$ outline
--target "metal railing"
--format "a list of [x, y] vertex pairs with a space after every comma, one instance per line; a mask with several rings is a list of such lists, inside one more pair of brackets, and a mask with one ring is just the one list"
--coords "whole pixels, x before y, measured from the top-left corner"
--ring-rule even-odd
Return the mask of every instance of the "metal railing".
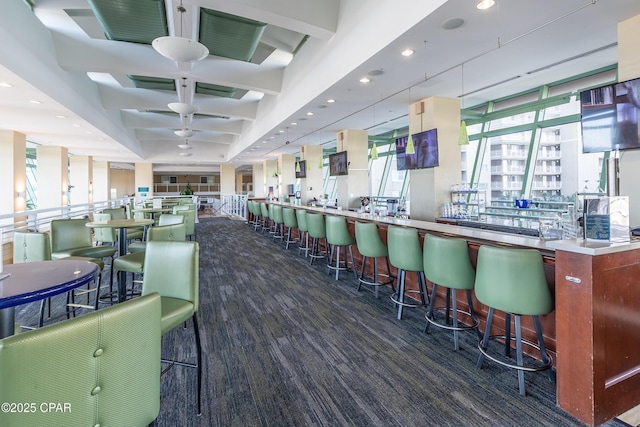
[[232, 195], [222, 196], [222, 204], [221, 206], [222, 212], [226, 213], [226, 214], [247, 219], [246, 208], [247, 199], [247, 195], [234, 194]]

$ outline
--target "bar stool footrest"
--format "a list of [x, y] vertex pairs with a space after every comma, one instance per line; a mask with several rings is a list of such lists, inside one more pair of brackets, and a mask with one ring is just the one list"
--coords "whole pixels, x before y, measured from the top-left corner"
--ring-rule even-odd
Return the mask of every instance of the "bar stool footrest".
[[[495, 351], [491, 354], [487, 349], [482, 348], [482, 338], [478, 344], [479, 351], [487, 358], [497, 363], [506, 367], [528, 372], [536, 372], [548, 370], [552, 367], [553, 361], [550, 355], [547, 354], [548, 360], [546, 361], [539, 361], [535, 359], [539, 364], [526, 364], [522, 366], [509, 362], [511, 358], [504, 355], [500, 356], [495, 355]], [[491, 335], [489, 338], [489, 342], [493, 341], [499, 343], [501, 349], [504, 349], [504, 342], [507, 338], [503, 335]], [[537, 344], [527, 340], [521, 340], [522, 344], [540, 351], [540, 348]], [[511, 341], [515, 341], [515, 337], [511, 337]], [[527, 356], [532, 359], [533, 357]], [[516, 351], [513, 348], [512, 351]]]
[[[382, 286], [389, 285], [393, 283], [393, 277], [386, 274], [378, 274], [379, 277], [385, 277], [389, 278], [389, 280], [384, 282], [374, 282], [372, 277], [367, 276], [363, 276], [359, 278], [358, 279], [361, 284], [372, 286]], [[367, 279], [369, 280], [364, 280]]]
[[[470, 312], [465, 311], [458, 309], [457, 311], [458, 315], [462, 315], [466, 319], [471, 321], [469, 322], [461, 322], [459, 317], [458, 320], [458, 327], [453, 326], [453, 318], [447, 318], [446, 313], [447, 307], [434, 307], [433, 310], [434, 313], [443, 313], [445, 317], [442, 322], [432, 318], [425, 314], [425, 319], [431, 324], [437, 327], [444, 329], [455, 331], [464, 331], [476, 329], [478, 328], [479, 322], [473, 318]], [[449, 311], [453, 314], [453, 310], [450, 307]], [[447, 323], [451, 319], [451, 324]]]
[[[406, 307], [427, 307], [428, 303], [428, 302], [424, 303], [417, 301], [412, 298], [410, 299], [416, 302], [408, 302], [404, 301], [400, 301], [398, 296], [397, 294], [393, 294], [389, 297], [395, 304], [400, 305]], [[420, 290], [405, 290], [405, 294], [420, 294]]]

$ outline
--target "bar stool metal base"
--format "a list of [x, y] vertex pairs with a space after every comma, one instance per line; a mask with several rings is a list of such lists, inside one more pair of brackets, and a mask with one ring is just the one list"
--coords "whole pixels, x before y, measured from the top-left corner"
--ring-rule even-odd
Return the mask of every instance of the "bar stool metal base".
[[[419, 290], [405, 290], [405, 283], [406, 271], [398, 268], [398, 291], [390, 297], [391, 299], [397, 307], [397, 319], [401, 320], [404, 307], [414, 308], [417, 307], [427, 307], [429, 300], [424, 272], [421, 271], [417, 272], [418, 276], [418, 282]], [[409, 302], [405, 301], [405, 294], [418, 294], [420, 298], [420, 302], [413, 300], [417, 302]]]
[[[515, 338], [510, 335], [510, 315], [512, 314], [507, 313], [506, 324], [506, 335], [490, 335], [491, 324], [494, 308], [489, 308], [485, 333], [483, 339], [479, 341], [478, 348], [481, 353], [478, 358], [477, 367], [481, 368], [484, 358], [485, 357], [503, 366], [518, 370], [519, 393], [524, 396], [526, 393], [524, 379], [524, 372], [536, 372], [548, 370], [552, 367], [553, 362], [551, 357], [546, 351], [543, 340], [538, 316], [533, 316], [538, 340], [537, 344], [527, 340], [522, 339], [521, 334], [520, 315], [513, 314], [515, 321], [516, 336]], [[542, 360], [538, 361], [535, 360], [525, 365], [524, 360], [522, 346], [524, 345], [534, 348], [540, 352]], [[501, 358], [494, 352], [488, 352], [488, 345], [490, 341], [496, 341], [504, 345], [504, 354]], [[516, 363], [512, 363], [510, 341], [516, 341]], [[549, 379], [553, 381], [553, 372], [550, 371]]]
[[[375, 297], [379, 299], [379, 288], [382, 286], [391, 285], [392, 290], [395, 295], [396, 291], [393, 281], [394, 277], [391, 275], [389, 261], [388, 257], [385, 257], [386, 262], [387, 266], [387, 274], [379, 273], [378, 264], [378, 258], [374, 258], [374, 277], [365, 276], [364, 271], [365, 271], [367, 260], [370, 258], [365, 256], [363, 259], [362, 269], [358, 278], [359, 283], [357, 290], [360, 291], [363, 284], [369, 286], [374, 287]], [[380, 276], [388, 278], [389, 280], [382, 282], [378, 281]]]
[[[459, 351], [459, 345], [458, 332], [465, 331], [475, 330], [479, 338], [483, 338], [480, 332], [478, 328], [479, 322], [476, 317], [473, 308], [470, 290], [466, 290], [468, 304], [469, 308], [468, 312], [457, 308], [457, 302], [456, 289], [447, 288], [446, 301], [446, 306], [434, 307], [437, 289], [438, 285], [434, 283], [429, 306], [426, 316], [425, 314], [426, 323], [424, 332], [428, 334], [430, 325], [433, 325], [440, 328], [453, 331], [454, 339], [454, 349]], [[433, 313], [442, 313], [445, 317], [438, 319]], [[460, 315], [466, 320], [461, 323], [459, 318]], [[453, 291], [453, 296], [451, 296], [451, 291]]]
[[[354, 274], [356, 279], [359, 277], [355, 268], [354, 259], [351, 245], [348, 246], [349, 251], [349, 255], [351, 259], [351, 268], [348, 262], [347, 254], [345, 251], [345, 262], [341, 264], [340, 257], [340, 252], [341, 246], [337, 245], [331, 245], [331, 249], [330, 254], [327, 265], [327, 275], [333, 270], [335, 271], [335, 280], [339, 280], [339, 272], [341, 271], [352, 270]], [[335, 265], [332, 265], [333, 257], [336, 251], [336, 258]]]

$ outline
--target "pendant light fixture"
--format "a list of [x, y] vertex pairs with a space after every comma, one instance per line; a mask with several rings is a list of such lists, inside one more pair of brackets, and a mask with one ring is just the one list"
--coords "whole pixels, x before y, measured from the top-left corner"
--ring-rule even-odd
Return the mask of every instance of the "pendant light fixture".
[[187, 141], [186, 139], [184, 144], [179, 144], [178, 147], [183, 150], [188, 150], [192, 149], [192, 146], [188, 144], [188, 139]]
[[177, 9], [180, 19], [180, 32], [179, 36], [165, 36], [156, 38], [152, 42], [152, 47], [161, 55], [168, 59], [179, 62], [194, 62], [199, 61], [205, 58], [209, 55], [209, 51], [207, 47], [197, 41], [193, 40], [189, 38], [183, 37], [183, 24], [185, 9], [181, 0]]
[[[199, 108], [195, 105], [183, 102], [174, 102], [168, 104], [169, 109], [183, 116], [188, 116], [195, 113], [199, 111]], [[182, 100], [186, 100], [186, 78], [182, 77], [181, 89], [182, 95]]]
[[189, 137], [193, 136], [194, 132], [192, 130], [186, 129], [181, 129], [183, 130], [178, 130], [174, 132], [177, 136], [184, 138], [189, 138]]

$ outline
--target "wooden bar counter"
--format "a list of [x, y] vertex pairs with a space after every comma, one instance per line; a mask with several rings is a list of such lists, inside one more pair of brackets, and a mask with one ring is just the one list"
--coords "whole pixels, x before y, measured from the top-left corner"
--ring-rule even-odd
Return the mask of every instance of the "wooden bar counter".
[[[554, 311], [541, 318], [545, 342], [554, 359], [557, 382], [557, 403], [560, 408], [588, 425], [596, 426], [640, 404], [640, 242], [614, 243], [594, 243], [577, 240], [544, 241], [536, 238], [426, 221], [373, 216], [349, 211], [327, 208], [290, 205], [283, 202], [282, 207], [302, 208], [311, 212], [346, 216], [354, 235], [353, 224], [357, 221], [372, 221], [378, 224], [381, 236], [385, 242], [388, 224], [417, 228], [422, 235], [427, 232], [444, 236], [459, 237], [467, 240], [472, 261], [475, 265], [478, 246], [487, 245], [537, 249], [543, 256], [546, 275], [555, 303]], [[483, 329], [488, 309], [474, 299], [474, 305]], [[526, 323], [523, 317], [523, 336], [535, 340], [533, 324]], [[500, 333], [504, 326], [504, 317], [494, 324], [495, 333]], [[458, 301], [462, 309], [466, 309], [466, 297]], [[361, 265], [361, 258], [354, 247], [357, 265]]]

